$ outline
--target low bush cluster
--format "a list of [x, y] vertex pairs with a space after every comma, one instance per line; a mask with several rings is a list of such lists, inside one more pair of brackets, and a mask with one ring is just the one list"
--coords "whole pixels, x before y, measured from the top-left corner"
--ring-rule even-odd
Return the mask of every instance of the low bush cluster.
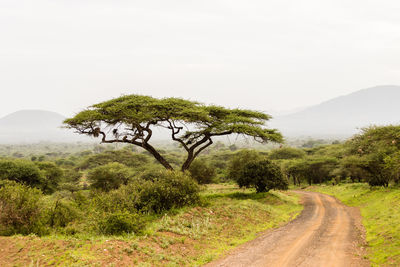
[[19, 184], [12, 181], [2, 182], [0, 190], [0, 235], [27, 234], [33, 233], [38, 234], [43, 234], [45, 230], [44, 229], [45, 213], [43, 204], [41, 203], [43, 196], [42, 192], [38, 189]]
[[66, 234], [72, 234], [92, 232], [107, 235], [118, 235], [126, 233], [140, 233], [146, 225], [146, 217], [174, 208], [178, 208], [187, 205], [195, 204], [199, 199], [199, 186], [187, 173], [171, 171], [160, 171], [153, 180], [146, 180], [142, 178], [134, 178], [117, 188], [106, 188], [110, 190], [98, 190], [74, 192], [60, 191], [50, 196], [44, 195], [41, 190], [12, 181], [2, 181], [0, 187], [0, 234], [5, 235], [34, 233], [40, 235], [46, 234], [50, 231], [59, 231]]

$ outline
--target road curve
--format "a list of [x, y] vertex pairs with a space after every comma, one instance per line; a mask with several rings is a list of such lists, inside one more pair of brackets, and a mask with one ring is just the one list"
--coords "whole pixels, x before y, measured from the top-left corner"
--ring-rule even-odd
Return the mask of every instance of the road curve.
[[297, 218], [281, 228], [265, 233], [254, 240], [245, 244], [232, 252], [224, 258], [206, 265], [207, 267], [222, 266], [230, 267], [241, 266], [270, 266], [268, 267], [302, 266], [347, 267], [352, 266], [356, 267], [369, 266], [369, 264], [362, 256], [363, 252], [360, 245], [363, 241], [361, 234], [362, 228], [357, 211], [352, 208], [346, 206], [331, 196], [313, 192], [296, 191], [294, 192], [304, 195], [302, 199], [304, 207], [303, 211]]

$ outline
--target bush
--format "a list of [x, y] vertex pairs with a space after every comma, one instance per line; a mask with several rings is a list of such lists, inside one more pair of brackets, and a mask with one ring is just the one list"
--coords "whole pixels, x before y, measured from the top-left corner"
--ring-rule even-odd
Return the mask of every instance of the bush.
[[115, 163], [109, 163], [103, 166], [95, 168], [88, 173], [88, 179], [91, 183], [92, 188], [100, 189], [104, 191], [109, 191], [113, 189], [117, 189], [119, 187], [123, 184], [126, 185], [132, 176], [132, 172], [129, 168], [122, 164], [114, 162]]
[[93, 199], [95, 208], [111, 213], [118, 211], [128, 211], [132, 213], [141, 212], [152, 212], [156, 213], [176, 207], [180, 207], [198, 202], [199, 198], [199, 186], [192, 178], [185, 173], [178, 171], [170, 171], [164, 170], [158, 173], [158, 177], [153, 180], [136, 179], [131, 181], [131, 183], [116, 190], [113, 190], [107, 193], [98, 193]]
[[188, 174], [178, 171], [173, 171], [165, 170], [159, 173], [159, 177], [153, 181], [144, 181], [136, 180], [133, 185], [137, 188], [138, 198], [136, 206], [138, 210], [146, 211], [150, 211], [158, 213], [164, 210], [170, 209], [174, 207], [181, 207], [199, 202], [199, 186]]
[[23, 160], [0, 160], [0, 180], [11, 180], [28, 185], [34, 187], [40, 187], [42, 183], [43, 178], [41, 173], [38, 167], [33, 163], [29, 161]]
[[257, 192], [267, 192], [272, 189], [288, 190], [288, 181], [284, 177], [279, 166], [275, 164], [268, 160], [260, 160], [258, 161], [250, 162], [245, 165], [239, 179], [238, 178], [237, 182], [240, 187], [255, 187]]
[[35, 164], [40, 170], [42, 174], [42, 179], [40, 187], [44, 193], [49, 194], [53, 193], [56, 190], [59, 183], [64, 174], [63, 170], [55, 164], [51, 162], [35, 162]]
[[250, 162], [260, 160], [264, 157], [257, 152], [253, 150], [240, 150], [239, 152], [235, 153], [232, 159], [230, 160], [228, 168], [228, 177], [233, 180], [236, 181], [240, 178], [245, 165], [249, 163]]
[[48, 208], [47, 211], [47, 222], [50, 227], [54, 227], [59, 228], [66, 227], [70, 223], [77, 219], [81, 218], [79, 209], [76, 206], [74, 202], [69, 200], [65, 199], [58, 198], [58, 199], [50, 201], [49, 203], [46, 203]]
[[193, 178], [200, 184], [208, 184], [213, 182], [216, 173], [214, 168], [213, 168], [203, 160], [195, 160], [191, 165], [189, 169], [192, 178]]
[[43, 226], [44, 219], [42, 214], [43, 208], [41, 202], [43, 196], [40, 190], [16, 183], [11, 181], [9, 182], [3, 183], [0, 189], [0, 235], [27, 234], [34, 233], [40, 235], [46, 232]]
[[145, 222], [140, 216], [140, 215], [135, 213], [133, 214], [127, 211], [117, 211], [106, 215], [105, 218], [100, 221], [99, 225], [99, 229], [102, 234], [109, 235], [120, 235], [126, 233], [136, 233], [136, 234], [141, 232], [145, 226]]

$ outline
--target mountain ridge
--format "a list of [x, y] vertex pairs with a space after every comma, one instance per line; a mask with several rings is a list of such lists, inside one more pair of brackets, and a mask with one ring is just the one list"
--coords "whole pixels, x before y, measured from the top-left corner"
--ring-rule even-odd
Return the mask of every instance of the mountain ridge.
[[72, 131], [62, 128], [63, 122], [66, 118], [66, 117], [56, 112], [36, 109], [27, 109], [14, 112], [0, 118], [0, 143], [6, 144], [13, 143], [24, 143], [47, 142], [67, 142], [82, 141], [82, 136], [75, 135]]
[[339, 136], [342, 137], [348, 137], [358, 132], [360, 128], [376, 124], [380, 125], [391, 124], [395, 124], [400, 122], [400, 107], [397, 100], [400, 99], [400, 86], [392, 85], [383, 85], [363, 89], [325, 101], [321, 103], [307, 108], [299, 112], [283, 116], [277, 116], [269, 125], [282, 131], [285, 136], [294, 136], [331, 137]]

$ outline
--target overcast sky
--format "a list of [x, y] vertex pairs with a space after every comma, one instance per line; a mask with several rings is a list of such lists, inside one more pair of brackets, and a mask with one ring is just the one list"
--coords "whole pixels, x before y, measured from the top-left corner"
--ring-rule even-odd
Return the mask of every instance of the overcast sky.
[[383, 84], [400, 84], [400, 1], [336, 0], [250, 0], [245, 1], [227, 0], [162, 0], [158, 1], [112, 0], [0, 0], [0, 116], [22, 109], [42, 109], [55, 111], [68, 116], [94, 103], [124, 94], [138, 93], [159, 97], [174, 96], [232, 107], [239, 107], [268, 111], [285, 110], [312, 105], [331, 98], [365, 88]]

